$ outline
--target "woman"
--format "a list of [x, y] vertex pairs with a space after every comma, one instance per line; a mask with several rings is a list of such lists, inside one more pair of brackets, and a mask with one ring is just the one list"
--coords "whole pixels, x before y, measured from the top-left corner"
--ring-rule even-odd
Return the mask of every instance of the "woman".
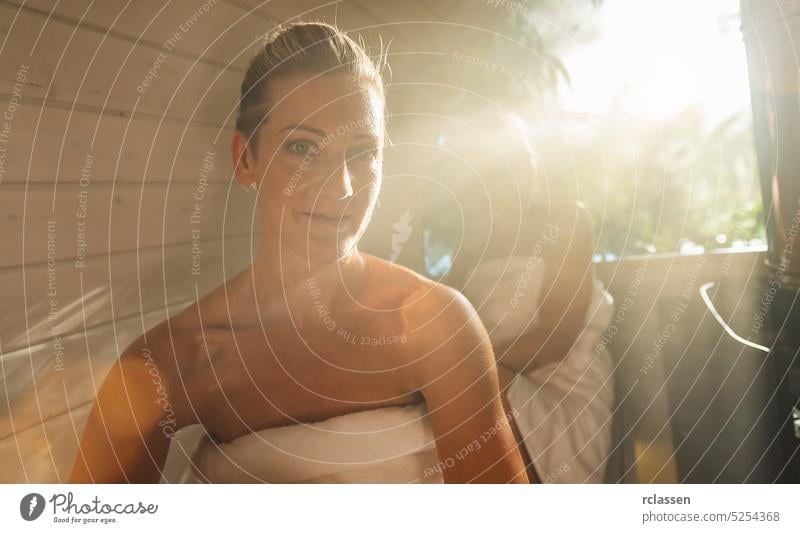
[[[392, 481], [423, 477], [432, 466], [444, 482], [528, 482], [501, 400], [490, 342], [474, 310], [461, 294], [397, 266], [359, 252], [357, 245], [370, 219], [380, 187], [384, 122], [384, 95], [379, 69], [358, 44], [329, 24], [297, 22], [272, 34], [245, 74], [232, 150], [237, 181], [257, 193], [261, 219], [260, 247], [252, 265], [173, 318], [147, 332], [124, 352], [104, 381], [88, 420], [70, 482], [158, 482], [173, 432], [200, 423], [207, 435], [195, 456], [197, 477], [210, 481]], [[353, 434], [332, 426], [353, 420], [364, 422], [356, 430], [379, 427], [417, 436], [435, 449], [434, 456], [417, 447], [359, 465], [359, 478], [347, 475], [357, 467], [315, 475], [309, 464], [336, 465], [340, 446], [322, 436]], [[312, 458], [300, 465], [270, 458], [252, 447], [275, 442], [298, 428], [297, 447], [311, 439], [333, 455]], [[350, 442], [369, 456], [365, 438]], [[226, 460], [230, 474], [214, 477]], [[423, 457], [409, 463], [396, 463], [403, 456]], [[476, 448], [477, 437], [490, 435]], [[293, 450], [281, 450], [292, 459]]]
[[[438, 136], [443, 149], [468, 162], [469, 169], [451, 167], [453, 175], [444, 178], [456, 188], [465, 223], [461, 235], [456, 224], [439, 223], [451, 236], [441, 235], [434, 240], [459, 244], [444, 282], [461, 290], [475, 306], [490, 336], [496, 358], [505, 407], [514, 420], [513, 428], [531, 480], [549, 482], [603, 482], [604, 465], [611, 448], [611, 416], [613, 408], [612, 360], [608, 351], [597, 349], [602, 333], [612, 320], [613, 300], [594, 276], [592, 230], [589, 216], [583, 205], [559, 199], [546, 180], [537, 179], [537, 166], [521, 122], [513, 116], [490, 112], [470, 117], [468, 123], [456, 125], [457, 132]], [[473, 179], [463, 177], [471, 171]]]

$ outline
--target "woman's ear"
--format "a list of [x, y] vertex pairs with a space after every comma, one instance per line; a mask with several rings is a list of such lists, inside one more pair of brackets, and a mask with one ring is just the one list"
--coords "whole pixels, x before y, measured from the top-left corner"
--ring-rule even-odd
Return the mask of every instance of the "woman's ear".
[[231, 150], [235, 176], [238, 182], [246, 187], [257, 186], [257, 181], [255, 161], [255, 157], [247, 141], [249, 139], [241, 132], [234, 129], [231, 142]]

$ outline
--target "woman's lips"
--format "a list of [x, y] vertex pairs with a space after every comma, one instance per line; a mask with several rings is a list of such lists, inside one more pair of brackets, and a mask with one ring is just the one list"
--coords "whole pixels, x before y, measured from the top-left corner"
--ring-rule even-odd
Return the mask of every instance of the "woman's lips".
[[347, 228], [352, 218], [352, 215], [346, 214], [327, 214], [316, 212], [300, 212], [301, 217], [319, 226], [342, 230]]

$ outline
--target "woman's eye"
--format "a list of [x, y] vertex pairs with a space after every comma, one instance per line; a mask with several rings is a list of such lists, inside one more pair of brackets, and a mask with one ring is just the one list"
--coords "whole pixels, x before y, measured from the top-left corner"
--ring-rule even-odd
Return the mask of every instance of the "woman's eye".
[[314, 148], [314, 143], [310, 141], [301, 140], [292, 142], [287, 145], [287, 149], [292, 153], [298, 155], [306, 155], [313, 152]]

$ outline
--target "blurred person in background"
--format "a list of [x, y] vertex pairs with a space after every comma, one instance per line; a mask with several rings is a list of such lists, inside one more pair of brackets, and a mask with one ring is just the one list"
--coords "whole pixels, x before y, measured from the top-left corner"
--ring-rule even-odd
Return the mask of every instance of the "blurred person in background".
[[[449, 185], [459, 204], [457, 209], [442, 210], [438, 197], [424, 211], [431, 230], [425, 240], [450, 267], [440, 280], [464, 293], [475, 307], [489, 334], [497, 363], [505, 408], [514, 421], [513, 428], [532, 481], [602, 483], [605, 462], [611, 450], [611, 419], [614, 403], [611, 355], [605, 346], [599, 346], [601, 336], [613, 317], [613, 299], [596, 278], [593, 265], [593, 230], [588, 212], [582, 204], [559, 193], [561, 175], [550, 175], [529, 145], [523, 120], [510, 114], [491, 111], [477, 114], [456, 125], [447, 125], [437, 141], [452, 164], [438, 162], [429, 174]], [[442, 254], [442, 248], [449, 248], [451, 253]]]

